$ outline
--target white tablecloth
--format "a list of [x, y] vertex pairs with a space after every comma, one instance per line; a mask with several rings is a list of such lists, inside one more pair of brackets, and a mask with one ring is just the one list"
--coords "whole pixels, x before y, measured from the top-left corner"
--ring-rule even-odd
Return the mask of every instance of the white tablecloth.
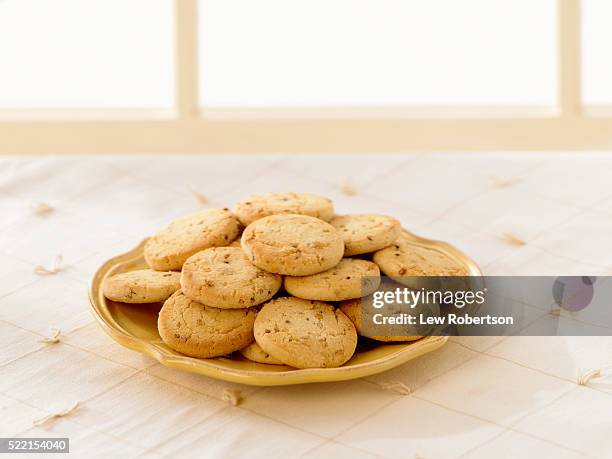
[[[0, 157], [0, 437], [21, 436], [71, 437], [71, 457], [335, 457], [480, 458], [503, 457], [612, 457], [612, 378], [605, 373], [584, 386], [577, 384], [577, 375], [612, 364], [612, 337], [453, 338], [444, 348], [381, 375], [342, 383], [266, 388], [239, 386], [165, 368], [153, 360], [117, 345], [98, 328], [88, 311], [87, 286], [89, 278], [101, 262], [136, 245], [143, 238], [174, 217], [207, 206], [229, 206], [251, 193], [287, 190], [316, 192], [332, 197], [339, 212], [365, 211], [391, 214], [400, 218], [404, 226], [419, 234], [452, 242], [473, 257], [487, 274], [600, 275], [612, 273], [612, 155], [601, 153], [544, 154], [506, 153], [429, 155], [132, 157]], [[69, 408], [78, 401], [80, 406], [65, 416], [34, 428], [33, 421]], [[238, 389], [243, 400], [237, 407], [221, 400], [225, 388]], [[64, 257], [57, 274], [35, 274], [36, 265], [52, 269], [57, 255]], [[411, 389], [409, 396], [385, 387], [385, 382], [401, 382]], [[55, 329], [61, 330], [58, 343], [42, 343]], [[199, 203], [192, 190], [208, 197], [208, 204]], [[512, 242], [504, 232], [524, 241], [524, 246]], [[53, 209], [45, 214], [41, 202]]]

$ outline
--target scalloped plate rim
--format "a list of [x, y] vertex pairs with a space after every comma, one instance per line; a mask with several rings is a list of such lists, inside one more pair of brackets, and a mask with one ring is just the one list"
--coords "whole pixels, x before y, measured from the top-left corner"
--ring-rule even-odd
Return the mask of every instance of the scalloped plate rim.
[[[105, 305], [105, 299], [101, 292], [101, 285], [104, 278], [115, 269], [141, 257], [146, 238], [132, 250], [109, 259], [98, 268], [91, 280], [89, 290], [90, 310], [97, 322], [108, 335], [122, 346], [150, 356], [165, 366], [195, 373], [230, 382], [261, 386], [268, 386], [337, 381], [354, 379], [379, 373], [388, 370], [443, 346], [449, 338], [445, 336], [430, 336], [414, 342], [406, 343], [381, 344], [381, 346], [392, 346], [398, 348], [387, 355], [367, 362], [333, 368], [291, 369], [284, 371], [249, 370], [223, 367], [216, 363], [216, 359], [199, 359], [178, 354], [170, 350], [160, 341], [148, 340], [134, 336], [112, 319], [112, 314]], [[471, 259], [453, 246], [445, 242], [426, 239], [404, 230], [415, 243], [438, 249], [448, 254], [469, 268], [471, 275], [482, 276], [480, 269]]]

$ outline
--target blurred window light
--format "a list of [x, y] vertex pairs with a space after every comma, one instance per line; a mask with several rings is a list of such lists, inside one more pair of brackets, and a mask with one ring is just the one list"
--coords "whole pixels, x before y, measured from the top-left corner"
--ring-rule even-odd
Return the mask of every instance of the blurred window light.
[[583, 67], [582, 84], [583, 100], [586, 105], [612, 105], [612, 0], [582, 0], [582, 51]]
[[467, 105], [554, 106], [557, 102], [557, 16], [555, 0], [222, 0], [199, 0], [200, 104], [206, 107], [312, 106]]
[[172, 0], [0, 0], [0, 108], [34, 109], [39, 108], [127, 108], [164, 109], [173, 107], [175, 98], [174, 75], [174, 5]]

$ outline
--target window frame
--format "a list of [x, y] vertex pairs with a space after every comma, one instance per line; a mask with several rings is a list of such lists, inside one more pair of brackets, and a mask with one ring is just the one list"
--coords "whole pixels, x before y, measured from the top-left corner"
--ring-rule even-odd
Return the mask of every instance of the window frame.
[[61, 153], [177, 153], [358, 152], [530, 150], [612, 149], [612, 109], [583, 107], [581, 96], [581, 39], [580, 0], [558, 0], [559, 107], [460, 107], [294, 108], [228, 109], [206, 110], [199, 107], [198, 86], [198, 27], [197, 0], [174, 0], [176, 28], [176, 106], [175, 112], [162, 114], [140, 110], [92, 111], [18, 111], [0, 113], [0, 153], [32, 154]]

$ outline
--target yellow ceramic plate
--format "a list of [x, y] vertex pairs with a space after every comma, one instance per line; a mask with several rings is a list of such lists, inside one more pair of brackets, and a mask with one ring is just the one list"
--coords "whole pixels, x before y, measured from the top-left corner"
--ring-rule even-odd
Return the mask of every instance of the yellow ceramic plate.
[[[143, 242], [133, 250], [108, 261], [97, 271], [92, 280], [90, 288], [90, 302], [93, 315], [104, 330], [116, 341], [126, 347], [153, 357], [166, 366], [196, 373], [223, 380], [252, 385], [269, 386], [347, 380], [367, 376], [385, 371], [441, 347], [446, 342], [447, 337], [427, 337], [417, 341], [408, 343], [379, 343], [368, 340], [367, 344], [360, 343], [356, 353], [344, 366], [336, 368], [296, 369], [290, 367], [255, 363], [236, 355], [211, 359], [199, 359], [186, 356], [172, 350], [162, 342], [157, 330], [157, 318], [161, 304], [134, 305], [112, 302], [103, 296], [101, 286], [106, 277], [119, 273], [145, 267], [143, 256]], [[444, 252], [468, 268], [471, 275], [482, 276], [478, 266], [460, 251], [446, 243], [424, 239], [408, 233], [416, 245], [426, 246]]]

